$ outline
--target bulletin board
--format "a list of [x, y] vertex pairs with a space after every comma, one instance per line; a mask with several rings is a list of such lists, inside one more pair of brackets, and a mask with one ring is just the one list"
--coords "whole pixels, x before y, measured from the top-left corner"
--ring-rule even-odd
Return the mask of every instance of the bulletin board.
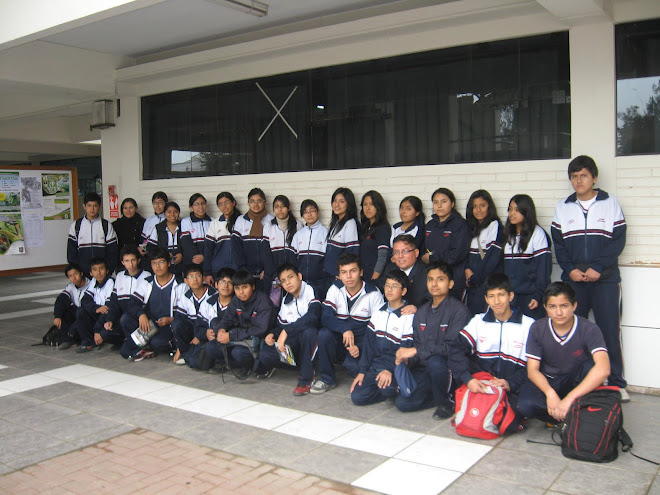
[[78, 217], [78, 184], [77, 171], [75, 167], [0, 166], [0, 275], [6, 275], [30, 272], [61, 267], [67, 263], [66, 251], [70, 224]]

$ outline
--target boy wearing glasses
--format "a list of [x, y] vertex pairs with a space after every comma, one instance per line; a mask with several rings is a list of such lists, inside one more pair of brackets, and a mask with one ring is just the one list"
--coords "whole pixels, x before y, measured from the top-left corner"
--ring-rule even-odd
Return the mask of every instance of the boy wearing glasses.
[[396, 396], [397, 386], [394, 374], [396, 351], [401, 347], [411, 347], [413, 343], [413, 314], [402, 315], [401, 310], [407, 304], [404, 299], [409, 283], [408, 278], [404, 272], [398, 269], [388, 272], [385, 278], [384, 290], [387, 303], [383, 304], [372, 316], [368, 326], [359, 365], [359, 372], [351, 385], [351, 399], [354, 404], [360, 406], [382, 402], [387, 398]]

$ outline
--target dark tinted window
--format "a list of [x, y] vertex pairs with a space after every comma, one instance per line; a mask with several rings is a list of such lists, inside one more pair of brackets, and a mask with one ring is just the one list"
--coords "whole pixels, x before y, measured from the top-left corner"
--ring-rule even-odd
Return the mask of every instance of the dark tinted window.
[[460, 47], [316, 69], [142, 98], [142, 117], [144, 178], [239, 174], [473, 162], [561, 158], [570, 157], [570, 90], [568, 34], [564, 32]]

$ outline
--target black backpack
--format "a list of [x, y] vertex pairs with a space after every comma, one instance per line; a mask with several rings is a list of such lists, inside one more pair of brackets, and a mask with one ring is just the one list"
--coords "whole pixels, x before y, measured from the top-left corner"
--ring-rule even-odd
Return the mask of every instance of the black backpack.
[[561, 434], [562, 440], [561, 444], [562, 454], [566, 457], [586, 461], [603, 463], [614, 461], [618, 456], [618, 442], [622, 442], [625, 451], [633, 445], [630, 438], [623, 428], [623, 419], [619, 387], [602, 386], [574, 401], [566, 416]]
[[62, 334], [61, 329], [53, 325], [49, 329], [43, 337], [43, 345], [52, 347], [59, 346], [62, 341]]

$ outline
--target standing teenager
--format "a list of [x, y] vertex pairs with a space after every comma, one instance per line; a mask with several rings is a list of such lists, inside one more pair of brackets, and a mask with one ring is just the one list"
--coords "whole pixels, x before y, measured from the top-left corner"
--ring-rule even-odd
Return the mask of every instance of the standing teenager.
[[357, 223], [357, 208], [353, 192], [349, 188], [340, 187], [333, 193], [331, 201], [332, 209], [332, 214], [327, 236], [327, 245], [324, 265], [326, 272], [335, 277], [338, 276], [337, 260], [342, 253], [350, 253], [359, 255], [359, 237]]
[[300, 212], [305, 224], [294, 236], [291, 245], [297, 257], [297, 266], [305, 282], [314, 288], [315, 293], [320, 301], [324, 298], [332, 280], [331, 275], [327, 273], [324, 267], [324, 261], [326, 252], [328, 229], [319, 222], [319, 209], [317, 203], [311, 199], [306, 199], [301, 203]]
[[138, 212], [138, 206], [136, 202], [133, 198], [127, 198], [122, 201], [121, 208], [122, 216], [118, 219], [112, 222], [112, 226], [116, 233], [118, 250], [120, 252], [125, 245], [131, 245], [138, 246], [141, 242], [141, 235], [145, 220]]
[[360, 236], [360, 255], [363, 264], [364, 276], [365, 280], [377, 280], [383, 272], [388, 260], [391, 229], [387, 217], [387, 209], [382, 195], [376, 191], [370, 190], [362, 196], [360, 217], [361, 221]]
[[504, 233], [491, 194], [484, 190], [477, 190], [469, 198], [466, 213], [466, 219], [472, 235], [469, 254], [464, 272], [467, 286], [466, 301], [468, 308], [472, 314], [484, 313], [487, 307], [483, 285], [487, 277], [492, 273], [504, 271], [503, 256]]
[[296, 255], [292, 245], [293, 238], [297, 231], [303, 227], [302, 223], [296, 219], [290, 209], [290, 202], [287, 196], [281, 195], [277, 195], [273, 201], [273, 207], [274, 217], [265, 230], [268, 241], [268, 249], [265, 254], [265, 276], [266, 284], [275, 284], [278, 288], [277, 274], [279, 267], [284, 264], [297, 264]]
[[213, 276], [221, 269], [226, 268], [237, 269], [239, 262], [237, 253], [232, 247], [231, 237], [236, 220], [241, 214], [236, 205], [236, 201], [232, 193], [225, 191], [217, 195], [216, 202], [221, 214], [217, 219], [213, 219], [208, 228], [204, 244], [204, 258], [203, 262], [205, 281], [208, 285], [213, 284]]
[[185, 261], [182, 246], [180, 241], [181, 235], [180, 221], [179, 220], [180, 208], [178, 204], [174, 202], [168, 202], [165, 207], [165, 216], [166, 220], [156, 225], [151, 234], [147, 247], [150, 256], [159, 249], [164, 249], [170, 254], [170, 272], [176, 276], [178, 281], [182, 281], [182, 274]]
[[147, 245], [150, 237], [157, 224], [158, 224], [165, 220], [165, 206], [169, 200], [167, 194], [162, 191], [158, 191], [152, 195], [152, 206], [154, 211], [154, 215], [147, 217], [142, 228], [141, 241], [139, 247], [140, 254], [142, 259], [142, 269], [149, 271], [151, 270], [150, 262], [147, 255]]
[[552, 266], [552, 257], [549, 238], [546, 232], [538, 224], [534, 202], [530, 196], [523, 194], [517, 194], [510, 199], [508, 210], [508, 218], [505, 228], [506, 242], [504, 246], [504, 262], [505, 272], [509, 277], [515, 297], [512, 306], [531, 318], [538, 319], [545, 316], [545, 311], [542, 304], [543, 293], [550, 281]]
[[204, 196], [199, 193], [195, 193], [189, 199], [190, 215], [181, 220], [181, 240], [184, 252], [188, 254], [189, 262], [201, 265], [204, 259], [204, 243], [209, 226], [211, 222], [211, 218], [206, 214], [207, 202]]
[[425, 240], [425, 224], [426, 224], [422, 201], [417, 196], [407, 196], [401, 200], [399, 208], [399, 214], [401, 221], [393, 224], [390, 239], [390, 246], [393, 246], [394, 239], [400, 235], [405, 234], [412, 235], [415, 239], [416, 248], [422, 252]]

